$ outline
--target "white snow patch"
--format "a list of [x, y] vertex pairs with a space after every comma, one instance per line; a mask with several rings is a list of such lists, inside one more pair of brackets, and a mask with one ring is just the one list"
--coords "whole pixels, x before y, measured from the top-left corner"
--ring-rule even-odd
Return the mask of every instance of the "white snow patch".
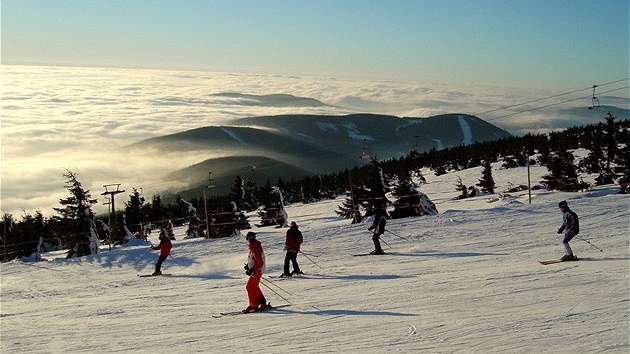
[[338, 131], [336, 124], [330, 123], [321, 122], [317, 122], [318, 127], [323, 131], [326, 132], [330, 131], [334, 131], [334, 132]]
[[473, 138], [470, 126], [466, 120], [462, 115], [458, 115], [458, 119], [461, 130], [463, 135], [463, 139], [462, 144], [464, 145], [468, 145], [473, 143]]
[[347, 123], [343, 125], [346, 129], [348, 136], [353, 139], [363, 141], [363, 140], [367, 140], [374, 141], [374, 137], [367, 135], [360, 134], [360, 133], [356, 124], [352, 123]]
[[225, 127], [221, 127], [220, 129], [230, 136], [230, 137], [238, 142], [242, 145], [247, 145], [247, 143], [242, 139], [234, 132]]

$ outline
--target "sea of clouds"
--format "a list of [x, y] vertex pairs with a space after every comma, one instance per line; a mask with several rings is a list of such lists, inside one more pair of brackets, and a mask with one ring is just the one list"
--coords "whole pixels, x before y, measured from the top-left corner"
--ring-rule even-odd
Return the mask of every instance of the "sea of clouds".
[[[295, 114], [327, 114], [336, 115], [360, 112], [388, 114], [404, 117], [425, 117], [446, 113], [465, 113], [475, 115], [516, 135], [545, 132], [571, 126], [603, 121], [607, 112], [587, 109], [591, 104], [590, 92], [584, 91], [553, 97], [559, 94], [537, 88], [529, 90], [500, 87], [462, 86], [457, 87], [433, 83], [408, 83], [336, 78], [222, 73], [214, 72], [24, 66], [2, 65], [1, 113], [1, 149], [2, 161], [1, 210], [12, 214], [16, 217], [39, 210], [45, 215], [54, 214], [53, 207], [58, 207], [60, 199], [68, 196], [63, 175], [67, 169], [75, 173], [84, 186], [99, 202], [96, 212], [107, 212], [104, 185], [118, 182], [128, 195], [134, 188], [141, 189], [147, 198], [168, 189], [177, 190], [177, 181], [164, 180], [164, 176], [171, 171], [199, 162], [213, 156], [177, 155], [126, 153], [125, 146], [146, 139], [210, 125], [226, 125], [239, 118], [264, 115]], [[316, 99], [327, 105], [323, 106], [288, 106], [267, 101], [263, 103], [244, 95], [224, 95], [224, 93], [255, 95], [287, 94]], [[609, 96], [607, 104], [628, 106], [627, 98]], [[122, 194], [116, 205], [122, 207], [128, 196]]]

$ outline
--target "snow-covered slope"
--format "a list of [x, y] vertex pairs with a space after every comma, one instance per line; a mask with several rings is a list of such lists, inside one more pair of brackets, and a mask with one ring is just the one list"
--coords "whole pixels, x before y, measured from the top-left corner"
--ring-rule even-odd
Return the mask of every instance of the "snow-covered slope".
[[[266, 252], [268, 266], [262, 290], [273, 304], [290, 302], [294, 305], [269, 312], [218, 318], [211, 317], [221, 311], [245, 309], [247, 302], [243, 266], [246, 256], [246, 241], [239, 238], [183, 240], [184, 227], [176, 230], [173, 253], [162, 269], [171, 276], [140, 278], [136, 275], [150, 273], [158, 256], [142, 243], [102, 251], [95, 256], [66, 260], [59, 254], [45, 254], [46, 262], [32, 263], [16, 261], [2, 264], [1, 353], [339, 353], [388, 353], [627, 353], [629, 349], [629, 208], [629, 196], [615, 195], [616, 187], [608, 186], [580, 193], [534, 192], [529, 205], [527, 192], [479, 197], [454, 202], [456, 177], [471, 186], [482, 176], [480, 168], [439, 176], [426, 172], [427, 183], [420, 188], [437, 204], [440, 215], [388, 221], [383, 246], [388, 255], [352, 257], [372, 250], [368, 221], [353, 226], [333, 213], [341, 200], [287, 207], [289, 219], [298, 223], [305, 236], [304, 254], [297, 257], [306, 276], [282, 280], [268, 276], [282, 273], [284, 229], [256, 229]], [[562, 219], [556, 203], [565, 199], [581, 219], [581, 234], [571, 244], [580, 261], [543, 266], [538, 260], [559, 258], [564, 251], [557, 231]], [[527, 184], [527, 169], [493, 170], [498, 192], [511, 184]], [[540, 180], [545, 168], [532, 167], [532, 181]]]

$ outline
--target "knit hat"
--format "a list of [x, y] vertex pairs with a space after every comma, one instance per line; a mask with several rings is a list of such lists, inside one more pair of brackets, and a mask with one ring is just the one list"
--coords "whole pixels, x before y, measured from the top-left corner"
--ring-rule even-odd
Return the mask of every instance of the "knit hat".
[[256, 238], [256, 234], [253, 232], [248, 232], [245, 237], [247, 241], [248, 240], [251, 240]]
[[566, 200], [564, 200], [562, 201], [558, 204], [559, 209], [560, 208], [564, 208], [568, 207], [568, 204]]

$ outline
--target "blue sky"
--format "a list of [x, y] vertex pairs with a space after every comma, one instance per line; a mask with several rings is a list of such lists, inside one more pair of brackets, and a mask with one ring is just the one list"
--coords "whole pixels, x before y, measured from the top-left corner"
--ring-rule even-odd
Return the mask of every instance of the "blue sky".
[[477, 85], [501, 85], [532, 88], [541, 87], [562, 90], [580, 89], [595, 84], [627, 78], [629, 69], [629, 13], [627, 0], [364, 0], [271, 1], [253, 0], [240, 1], [189, 0], [2, 0], [2, 64], [21, 63], [187, 69], [217, 71], [378, 79], [417, 82], [436, 82]]

